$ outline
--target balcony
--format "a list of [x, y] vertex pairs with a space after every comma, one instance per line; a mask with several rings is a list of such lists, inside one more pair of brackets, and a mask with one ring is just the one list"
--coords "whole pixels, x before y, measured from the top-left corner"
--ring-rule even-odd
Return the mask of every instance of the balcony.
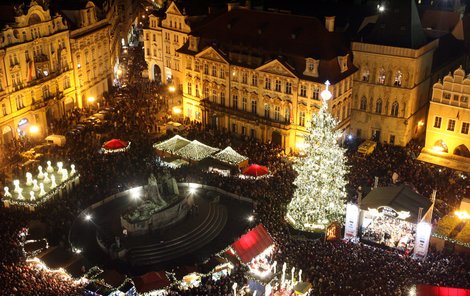
[[258, 124], [267, 125], [281, 129], [287, 130], [291, 128], [290, 122], [282, 121], [277, 121], [272, 118], [268, 118], [260, 116], [249, 111], [245, 111], [238, 109], [236, 109], [218, 104], [213, 102], [206, 98], [200, 102], [202, 107], [213, 111], [238, 117], [248, 121], [256, 122]]

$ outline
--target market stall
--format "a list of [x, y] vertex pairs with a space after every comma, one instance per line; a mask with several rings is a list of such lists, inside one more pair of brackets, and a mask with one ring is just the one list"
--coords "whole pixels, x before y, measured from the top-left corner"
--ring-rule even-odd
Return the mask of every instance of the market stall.
[[248, 157], [242, 155], [237, 152], [229, 146], [224, 149], [220, 151], [212, 156], [211, 157], [223, 163], [240, 168], [246, 167], [248, 164]]
[[132, 279], [135, 285], [136, 289], [139, 294], [147, 293], [151, 293], [158, 294], [160, 290], [164, 290], [164, 288], [168, 287], [171, 283], [167, 276], [164, 272], [150, 272], [143, 275]]
[[126, 151], [130, 148], [131, 142], [118, 139], [111, 139], [103, 144], [101, 150], [102, 152], [106, 154], [115, 153], [125, 152]]
[[186, 145], [182, 148], [176, 151], [175, 155], [179, 156], [184, 159], [191, 162], [198, 162], [212, 155], [220, 150], [220, 149], [209, 146], [202, 143], [196, 140], [193, 140], [192, 142]]
[[171, 138], [162, 142], [153, 144], [153, 148], [157, 151], [155, 152], [161, 157], [166, 157], [171, 156], [177, 151], [190, 143], [191, 143], [191, 141], [181, 136], [177, 135], [176, 135]]
[[257, 164], [253, 164], [243, 169], [242, 174], [246, 176], [258, 177], [267, 175], [269, 174], [269, 170], [266, 166], [262, 166]]

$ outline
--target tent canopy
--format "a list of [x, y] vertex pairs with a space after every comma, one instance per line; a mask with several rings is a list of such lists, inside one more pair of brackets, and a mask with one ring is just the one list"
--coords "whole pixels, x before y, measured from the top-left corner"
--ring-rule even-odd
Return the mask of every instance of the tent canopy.
[[171, 138], [165, 141], [158, 143], [154, 143], [153, 147], [158, 150], [170, 153], [174, 153], [180, 149], [191, 143], [191, 141], [181, 136], [177, 135], [176, 135]]
[[243, 163], [247, 164], [248, 160], [248, 158], [247, 157], [240, 154], [233, 149], [229, 146], [228, 147], [212, 156], [212, 158], [214, 158], [224, 163], [226, 163], [232, 165], [240, 166], [240, 167], [244, 166]]
[[123, 140], [117, 139], [111, 139], [103, 144], [102, 148], [109, 150], [122, 149], [128, 147], [129, 143], [129, 142]]
[[175, 154], [185, 159], [187, 159], [195, 161], [199, 161], [210, 156], [215, 153], [219, 151], [219, 149], [203, 144], [196, 140], [194, 140], [177, 151], [176, 152]]
[[248, 263], [254, 258], [260, 254], [270, 246], [273, 244], [273, 240], [267, 231], [262, 224], [260, 224], [244, 235], [236, 242], [231, 245], [237, 255], [238, 255], [244, 264]]
[[244, 169], [242, 173], [244, 174], [242, 175], [247, 175], [256, 177], [266, 175], [270, 172], [269, 171], [267, 167], [256, 164], [252, 164]]
[[416, 223], [419, 213], [419, 208], [423, 208], [422, 215], [423, 217], [432, 205], [431, 201], [427, 198], [417, 193], [407, 186], [401, 185], [402, 186], [379, 187], [372, 190], [361, 202], [361, 210], [376, 209], [385, 206], [393, 209], [398, 212], [402, 211], [406, 211], [410, 213], [410, 215], [406, 220], [410, 222]]
[[423, 284], [418, 284], [420, 285], [416, 285], [416, 295], [421, 296], [447, 296], [451, 295], [460, 296], [470, 296], [470, 289], [456, 288], [449, 287], [435, 286]]
[[155, 290], [157, 290], [161, 289], [170, 285], [170, 281], [164, 272], [150, 272], [135, 278], [133, 278], [136, 288], [139, 293], [143, 293]]

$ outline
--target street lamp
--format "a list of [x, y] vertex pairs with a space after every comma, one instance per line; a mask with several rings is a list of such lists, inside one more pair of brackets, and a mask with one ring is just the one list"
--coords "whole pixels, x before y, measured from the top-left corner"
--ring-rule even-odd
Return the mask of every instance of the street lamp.
[[38, 134], [39, 131], [39, 127], [37, 125], [33, 125], [29, 128], [29, 133], [30, 131], [31, 135], [35, 135]]
[[176, 106], [172, 108], [173, 113], [177, 115], [181, 114], [182, 112], [181, 108], [177, 106]]
[[86, 214], [84, 218], [86, 221], [90, 221], [92, 218], [93, 217], [89, 214]]
[[90, 103], [90, 104], [95, 102], [96, 99], [94, 99], [96, 98], [91, 96], [87, 98], [88, 103]]
[[171, 85], [168, 87], [169, 92], [174, 93], [176, 90], [175, 86]]

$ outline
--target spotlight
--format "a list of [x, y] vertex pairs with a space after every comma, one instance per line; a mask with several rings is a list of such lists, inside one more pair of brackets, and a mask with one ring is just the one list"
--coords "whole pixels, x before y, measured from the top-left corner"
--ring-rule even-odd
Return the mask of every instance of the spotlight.
[[90, 214], [86, 214], [85, 216], [85, 220], [88, 221], [89, 221], [93, 218], [92, 217]]

